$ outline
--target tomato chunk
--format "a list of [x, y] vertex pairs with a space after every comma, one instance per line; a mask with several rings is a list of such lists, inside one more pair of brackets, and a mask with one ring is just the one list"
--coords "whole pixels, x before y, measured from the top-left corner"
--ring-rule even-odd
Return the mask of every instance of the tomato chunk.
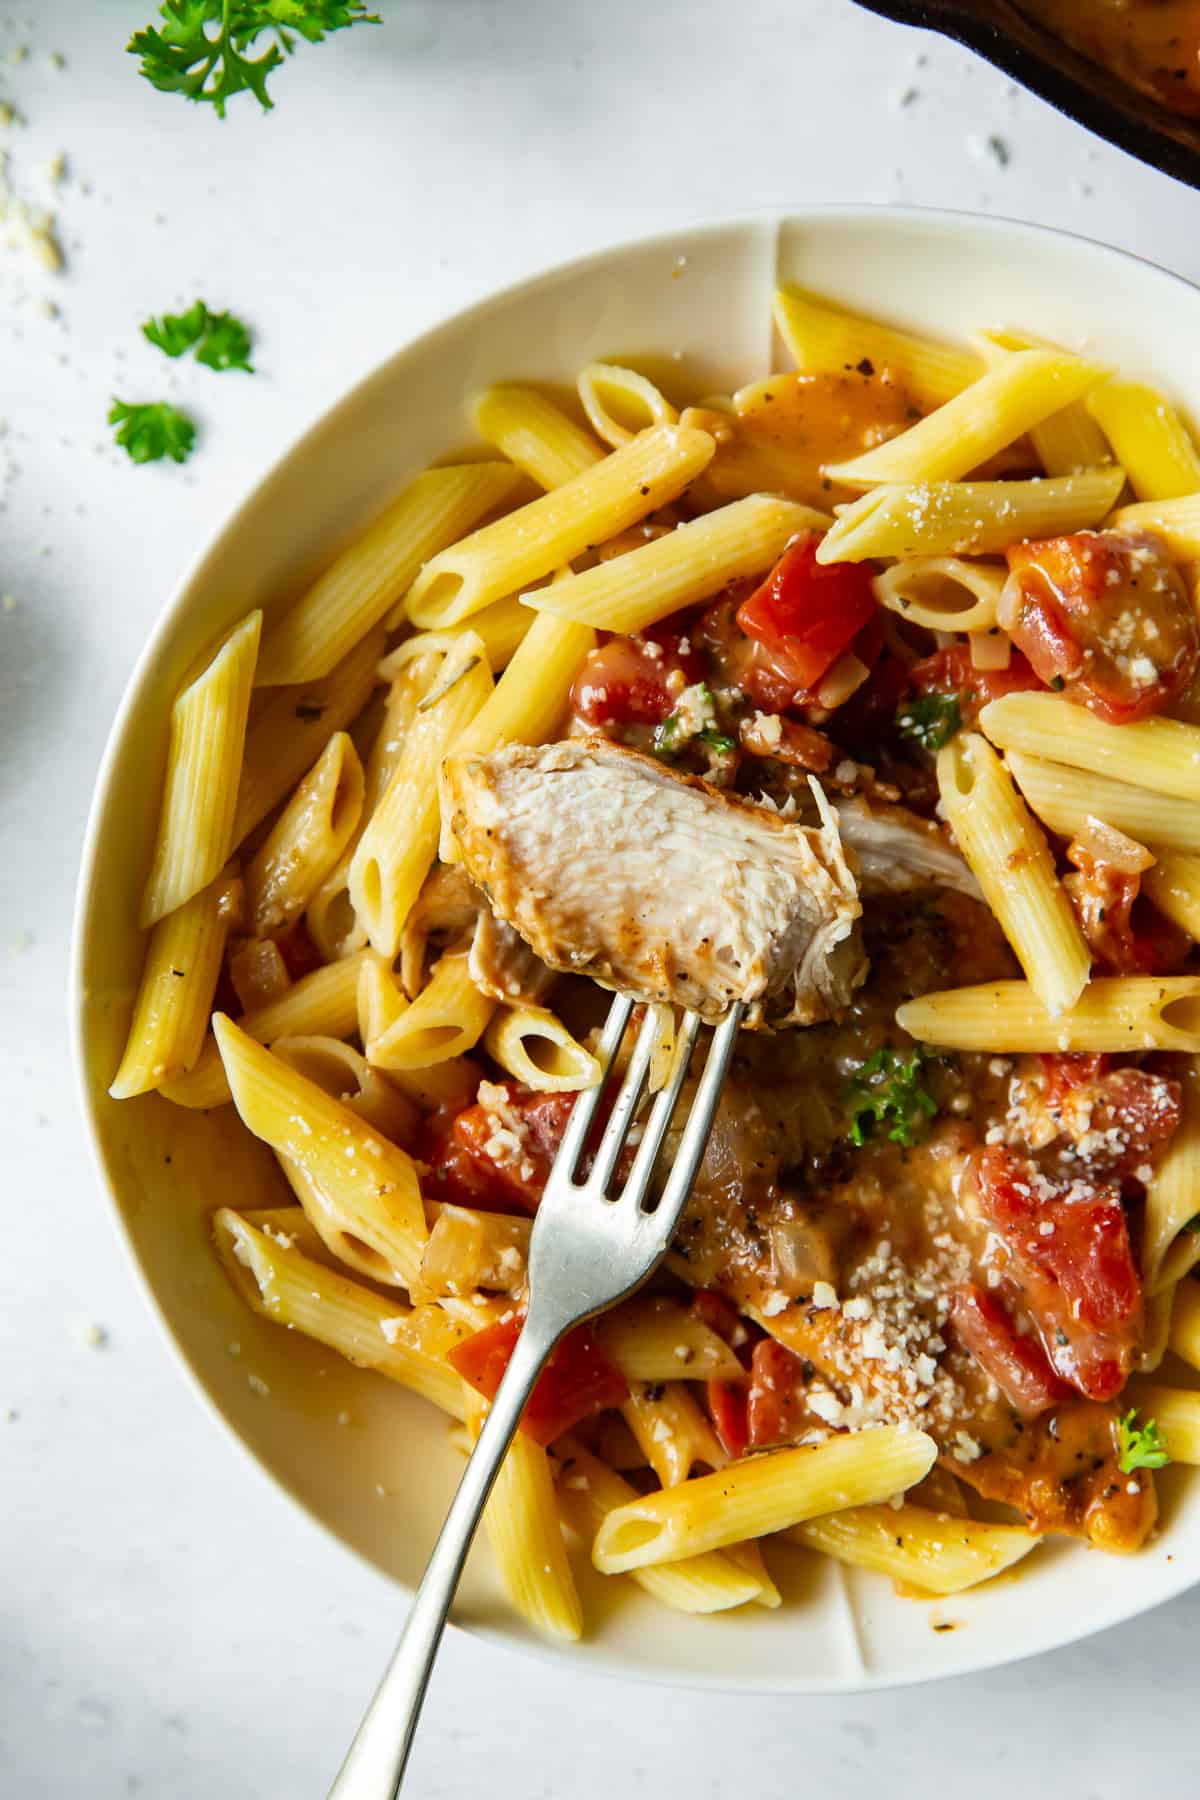
[[1020, 1335], [1008, 1310], [996, 1295], [970, 1283], [955, 1292], [950, 1321], [957, 1337], [1023, 1418], [1032, 1418], [1068, 1396], [1071, 1390], [1053, 1369], [1039, 1339]]
[[787, 684], [792, 700], [803, 698], [833, 666], [875, 614], [876, 603], [871, 586], [872, 568], [862, 564], [819, 565], [816, 560], [817, 536], [808, 533], [791, 544], [762, 584], [737, 608], [736, 621], [742, 632], [765, 648], [781, 684]]
[[[621, 1405], [628, 1396], [628, 1385], [622, 1373], [600, 1348], [588, 1325], [574, 1328], [556, 1347], [537, 1382], [522, 1415], [521, 1429], [538, 1444], [548, 1445], [585, 1418], [603, 1410]], [[525, 1321], [521, 1313], [472, 1335], [449, 1352], [447, 1359], [459, 1375], [489, 1401], [496, 1394]]]
[[1150, 532], [1093, 531], [1012, 546], [1007, 553], [1010, 575], [1001, 599], [999, 620], [1043, 680], [1113, 724], [1129, 723], [1161, 712], [1187, 685], [1200, 662], [1200, 627], [1181, 573], [1163, 543]]
[[709, 1380], [706, 1385], [706, 1395], [710, 1416], [718, 1439], [727, 1454], [735, 1460], [746, 1454], [750, 1440], [749, 1411], [749, 1384], [745, 1378], [736, 1380]]
[[508, 1132], [498, 1133], [496, 1112], [477, 1103], [456, 1115], [448, 1132], [434, 1124], [420, 1152], [431, 1171], [426, 1181], [426, 1197], [489, 1211], [535, 1212], [575, 1099], [575, 1094], [520, 1093], [515, 1083], [506, 1085], [507, 1102], [518, 1117], [519, 1150], [513, 1152]]
[[1084, 1165], [1089, 1176], [1129, 1176], [1156, 1158], [1181, 1124], [1181, 1092], [1178, 1080], [1152, 1070], [1128, 1066], [1110, 1069], [1108, 1056], [1039, 1055], [1036, 1076], [1019, 1083], [1028, 1143], [1037, 1151], [1064, 1148], [1059, 1161], [1064, 1173]]
[[692, 644], [687, 614], [676, 614], [634, 637], [615, 636], [587, 655], [571, 688], [571, 709], [576, 719], [601, 729], [612, 726], [655, 725], [665, 720], [675, 708], [676, 688], [694, 684], [703, 680], [706, 672], [705, 659]]
[[937, 694], [954, 695], [958, 700], [963, 725], [973, 726], [982, 707], [992, 700], [1014, 692], [1042, 690], [1043, 684], [1024, 656], [1013, 652], [1007, 669], [981, 670], [972, 667], [969, 645], [957, 644], [936, 652], [912, 665], [908, 672], [908, 687], [917, 694]]
[[747, 1403], [749, 1448], [760, 1449], [794, 1441], [811, 1423], [805, 1404], [806, 1366], [802, 1359], [769, 1335], [754, 1346]]
[[1118, 1184], [1077, 1178], [1069, 1184], [1050, 1182], [1032, 1163], [999, 1146], [988, 1146], [977, 1157], [976, 1182], [982, 1213], [995, 1227], [1012, 1255], [1014, 1275], [1054, 1370], [1090, 1399], [1107, 1400], [1118, 1394], [1132, 1366], [1141, 1326], [1141, 1286], [1132, 1255]]

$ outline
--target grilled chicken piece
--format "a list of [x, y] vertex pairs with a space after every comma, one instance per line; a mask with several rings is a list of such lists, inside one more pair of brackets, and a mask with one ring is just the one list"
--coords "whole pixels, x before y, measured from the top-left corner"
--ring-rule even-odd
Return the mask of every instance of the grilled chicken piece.
[[652, 759], [593, 736], [536, 747], [512, 746], [481, 756], [448, 759], [443, 774], [451, 824], [471, 876], [487, 892], [494, 912], [515, 927], [545, 963], [643, 998], [692, 1007], [708, 1020], [717, 1020], [734, 1000], [748, 1003], [747, 1023], [811, 1024], [845, 1006], [866, 971], [856, 926], [860, 911], [856, 887], [843, 858], [836, 822], [826, 808], [821, 829], [807, 828], [693, 777], [677, 776]]
[[402, 984], [411, 999], [425, 986], [431, 943], [443, 949], [469, 943], [468, 969], [477, 990], [501, 1002], [537, 1004], [546, 997], [556, 974], [544, 965], [512, 927], [493, 916], [484, 896], [461, 865], [437, 865], [429, 874], [406, 922], [402, 938], [400, 964]]
[[481, 992], [501, 1002], [539, 1004], [546, 997], [556, 978], [556, 972], [539, 959], [512, 925], [496, 917], [480, 894], [480, 906], [468, 959], [468, 970], [474, 986]]
[[843, 843], [856, 859], [862, 891], [865, 895], [905, 891], [932, 886], [946, 887], [977, 900], [982, 898], [978, 884], [958, 851], [933, 821], [924, 820], [901, 805], [869, 804], [860, 797], [838, 800], [835, 807]]

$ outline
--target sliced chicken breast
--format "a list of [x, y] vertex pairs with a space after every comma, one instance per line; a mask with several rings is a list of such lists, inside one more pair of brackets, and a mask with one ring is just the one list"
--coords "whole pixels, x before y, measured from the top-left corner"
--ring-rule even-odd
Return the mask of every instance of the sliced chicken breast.
[[874, 803], [856, 797], [837, 801], [835, 809], [844, 846], [853, 853], [863, 894], [901, 892], [932, 886], [946, 887], [980, 901], [983, 894], [962, 856], [934, 822], [921, 818], [903, 806]]
[[450, 758], [444, 767], [444, 801], [469, 874], [486, 892], [497, 916], [513, 925], [544, 963], [648, 1000], [676, 1003], [715, 1021], [735, 1000], [747, 1003], [749, 1024], [809, 1024], [843, 1008], [866, 971], [858, 933], [859, 895], [843, 855], [835, 818], [816, 789], [824, 822], [812, 829], [600, 738], [577, 738], [538, 747], [510, 746], [483, 756]]

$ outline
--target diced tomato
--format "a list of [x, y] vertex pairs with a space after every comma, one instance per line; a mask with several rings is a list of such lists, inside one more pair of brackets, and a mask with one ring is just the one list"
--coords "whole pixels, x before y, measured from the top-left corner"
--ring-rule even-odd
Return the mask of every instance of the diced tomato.
[[1097, 1053], [1046, 1053], [1038, 1056], [1043, 1098], [1047, 1106], [1053, 1108], [1060, 1107], [1068, 1095], [1078, 1088], [1094, 1083], [1107, 1072], [1112, 1058], [1108, 1055]]
[[690, 1310], [706, 1325], [732, 1347], [737, 1342], [742, 1324], [741, 1317], [733, 1303], [715, 1289], [696, 1289], [691, 1297]]
[[722, 1446], [730, 1457], [736, 1459], [744, 1455], [749, 1445], [749, 1382], [745, 1377], [737, 1380], [709, 1380], [707, 1384], [707, 1402], [714, 1429]]
[[655, 725], [666, 719], [674, 708], [676, 697], [667, 679], [674, 673], [682, 676], [684, 686], [703, 681], [706, 671], [705, 659], [691, 642], [688, 614], [678, 614], [661, 621], [634, 637], [614, 636], [587, 655], [571, 688], [571, 707], [576, 719], [599, 728], [636, 724]]
[[1026, 658], [1015, 651], [1006, 669], [980, 670], [972, 666], [969, 645], [957, 644], [936, 652], [912, 665], [908, 672], [908, 687], [917, 694], [952, 694], [957, 697], [963, 723], [972, 727], [983, 706], [992, 700], [1014, 692], [1042, 690], [1043, 684]]
[[864, 564], [819, 564], [816, 560], [817, 537], [809, 533], [793, 542], [758, 589], [737, 608], [737, 626], [766, 650], [780, 684], [788, 684], [793, 702], [813, 689], [873, 617], [877, 608], [871, 585], [872, 567]]
[[1112, 530], [1078, 534], [1012, 546], [1007, 553], [1010, 575], [1001, 599], [999, 619], [1041, 678], [1112, 724], [1128, 723], [1159, 713], [1184, 689], [1200, 662], [1200, 626], [1180, 571], [1164, 545], [1153, 533]]
[[454, 1118], [448, 1133], [434, 1121], [420, 1155], [432, 1171], [426, 1181], [426, 1196], [482, 1210], [535, 1212], [575, 1099], [575, 1094], [521, 1094], [513, 1083], [507, 1087], [509, 1101], [521, 1116], [521, 1155], [501, 1161], [489, 1147], [496, 1134], [495, 1114], [478, 1104], [465, 1109]]
[[[521, 1429], [542, 1446], [551, 1443], [583, 1419], [608, 1408], [620, 1406], [628, 1396], [628, 1384], [618, 1368], [599, 1347], [587, 1324], [574, 1328], [559, 1342], [539, 1377], [522, 1416]], [[459, 1375], [490, 1401], [496, 1394], [524, 1323], [523, 1314], [488, 1327], [466, 1339], [449, 1352], [447, 1359]]]
[[1031, 1143], [1040, 1149], [1064, 1142], [1088, 1176], [1118, 1177], [1130, 1175], [1157, 1156], [1177, 1130], [1182, 1117], [1179, 1081], [1156, 1071], [1130, 1066], [1111, 1069], [1109, 1056], [1040, 1055], [1037, 1082], [1025, 1083], [1023, 1096]]
[[760, 1449], [794, 1441], [811, 1422], [805, 1406], [805, 1366], [802, 1359], [769, 1335], [758, 1342], [753, 1351], [747, 1409], [749, 1448]]
[[1109, 1400], [1119, 1392], [1131, 1368], [1141, 1322], [1141, 1285], [1133, 1260], [1118, 1184], [1077, 1178], [1069, 1184], [1052, 1184], [1032, 1163], [999, 1146], [988, 1146], [977, 1156], [976, 1182], [982, 1213], [997, 1229], [1013, 1257], [1016, 1278], [1055, 1371], [1090, 1399]]
[[295, 982], [322, 965], [323, 959], [301, 918], [296, 920], [288, 930], [274, 939], [290, 979]]
[[954, 1293], [950, 1323], [959, 1340], [1002, 1391], [1022, 1418], [1033, 1418], [1070, 1394], [1070, 1389], [1055, 1372], [1038, 1338], [1020, 1335], [1008, 1311], [997, 1296], [971, 1283]]

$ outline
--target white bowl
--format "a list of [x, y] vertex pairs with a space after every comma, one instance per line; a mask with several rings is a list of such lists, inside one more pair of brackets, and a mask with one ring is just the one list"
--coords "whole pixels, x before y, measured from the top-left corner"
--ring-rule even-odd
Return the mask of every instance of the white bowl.
[[[423, 464], [465, 441], [467, 398], [493, 380], [565, 381], [591, 358], [653, 357], [683, 394], [725, 391], [787, 363], [772, 335], [770, 297], [777, 279], [793, 279], [854, 306], [955, 338], [986, 325], [1021, 325], [1156, 382], [1200, 418], [1200, 296], [1180, 279], [1124, 254], [1066, 235], [1003, 221], [896, 209], [849, 208], [760, 217], [656, 237], [563, 267], [474, 307], [398, 353], [302, 438], [234, 515], [170, 602], [131, 680], [101, 769], [83, 863], [75, 951], [77, 1056], [96, 1155], [126, 1241], [173, 1345], [215, 1410], [288, 1494], [352, 1548], [409, 1588], [418, 1580], [460, 1468], [440, 1416], [418, 1399], [247, 1312], [217, 1267], [206, 1224], [217, 1203], [261, 1205], [284, 1186], [267, 1151], [244, 1132], [229, 1108], [203, 1116], [150, 1097], [117, 1103], [107, 1097], [142, 959], [136, 914], [157, 812], [169, 703], [184, 670], [207, 643], [253, 605], [273, 612]], [[1109, 1558], [1069, 1544], [1046, 1543], [1012, 1577], [936, 1606], [895, 1598], [889, 1582], [797, 1551], [775, 1555], [786, 1606], [695, 1620], [657, 1608], [633, 1586], [584, 1575], [587, 1636], [577, 1647], [546, 1646], [510, 1611], [482, 1548], [473, 1553], [458, 1603], [458, 1622], [482, 1635], [627, 1677], [757, 1691], [838, 1692], [959, 1674], [1065, 1643], [1146, 1610], [1200, 1578], [1200, 1482], [1167, 1472], [1164, 1534], [1136, 1558]]]

